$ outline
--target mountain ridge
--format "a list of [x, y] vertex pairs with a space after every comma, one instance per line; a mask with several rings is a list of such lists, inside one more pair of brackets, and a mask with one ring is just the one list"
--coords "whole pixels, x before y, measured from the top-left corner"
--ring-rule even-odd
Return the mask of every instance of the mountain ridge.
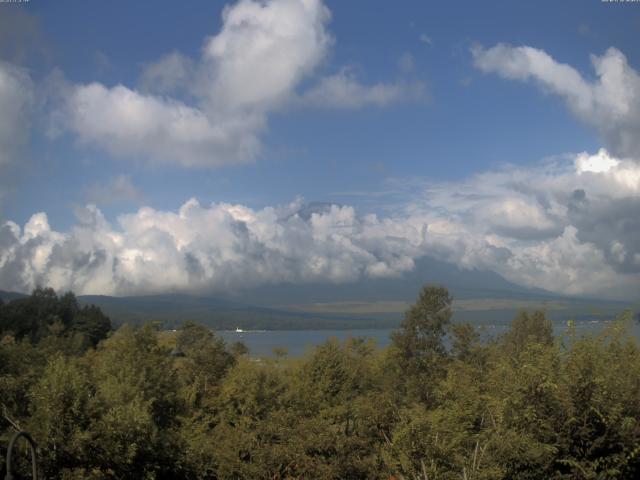
[[[283, 284], [250, 288], [233, 292], [218, 292], [214, 295], [203, 292], [198, 294], [174, 292], [159, 294], [123, 296], [93, 295], [77, 295], [80, 304], [95, 304], [111, 317], [115, 324], [130, 323], [138, 324], [156, 320], [161, 322], [165, 328], [174, 328], [186, 321], [194, 321], [218, 329], [329, 329], [352, 328], [392, 328], [399, 323], [405, 307], [414, 301], [424, 284], [441, 284], [447, 286], [454, 299], [454, 320], [481, 322], [492, 320], [507, 321], [521, 308], [545, 308], [552, 318], [559, 319], [574, 315], [585, 318], [597, 310], [612, 312], [628, 308], [631, 303], [560, 295], [540, 289], [524, 287], [510, 282], [494, 272], [478, 270], [466, 270], [426, 256], [418, 261], [414, 270], [399, 278], [366, 279], [350, 284]], [[5, 301], [28, 296], [20, 293], [0, 291], [0, 297]]]

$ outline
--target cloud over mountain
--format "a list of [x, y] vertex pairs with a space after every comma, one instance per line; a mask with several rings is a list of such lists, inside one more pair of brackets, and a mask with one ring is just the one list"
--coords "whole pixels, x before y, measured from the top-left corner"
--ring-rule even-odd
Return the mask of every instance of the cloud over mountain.
[[40, 283], [83, 292], [114, 293], [233, 288], [286, 281], [321, 281], [340, 282], [355, 281], [362, 275], [392, 275], [410, 269], [424, 239], [419, 229], [400, 219], [380, 220], [374, 216], [357, 217], [353, 208], [334, 206], [305, 220], [296, 213], [301, 205], [295, 202], [288, 206], [255, 210], [240, 205], [218, 204], [204, 207], [192, 198], [176, 212], [143, 208], [134, 214], [119, 216], [117, 229], [108, 223], [96, 207], [90, 206], [79, 212], [77, 225], [65, 235], [50, 229], [45, 213], [36, 214], [22, 229], [14, 223], [5, 223], [0, 234], [3, 254], [0, 258], [0, 276], [4, 287], [27, 289]]
[[512, 167], [488, 172], [457, 182], [424, 184], [421, 195], [408, 202], [402, 211], [389, 216], [359, 215], [352, 206], [327, 205], [308, 214], [300, 200], [284, 206], [257, 209], [217, 202], [206, 207], [191, 199], [175, 212], [141, 207], [137, 212], [119, 216], [116, 225], [109, 223], [93, 205], [77, 211], [77, 223], [69, 232], [57, 232], [49, 226], [46, 214], [38, 212], [22, 228], [11, 221], [0, 228], [0, 288], [27, 290], [40, 283], [84, 293], [126, 294], [171, 291], [203, 291], [233, 289], [280, 282], [353, 282], [365, 277], [398, 276], [413, 269], [415, 260], [427, 254], [466, 268], [490, 269], [517, 283], [565, 293], [633, 298], [640, 289], [640, 225], [637, 214], [640, 203], [640, 167], [634, 162], [616, 159], [603, 150], [593, 155], [583, 154], [544, 163], [528, 169]]

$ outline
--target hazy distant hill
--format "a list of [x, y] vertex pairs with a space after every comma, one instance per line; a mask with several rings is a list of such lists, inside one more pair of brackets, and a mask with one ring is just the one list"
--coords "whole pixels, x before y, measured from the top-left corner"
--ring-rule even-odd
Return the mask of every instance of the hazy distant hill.
[[[186, 321], [192, 321], [204, 324], [216, 329], [234, 329], [238, 327], [245, 329], [320, 329], [364, 328], [391, 327], [398, 323], [395, 315], [381, 318], [367, 316], [315, 313], [269, 308], [213, 297], [196, 296], [181, 294], [165, 294], [161, 295], [119, 297], [96, 295], [77, 296], [81, 304], [94, 304], [100, 307], [112, 320], [117, 325], [125, 323], [138, 324], [159, 320], [167, 328], [174, 328]], [[23, 298], [28, 295], [14, 292], [0, 291], [0, 299], [6, 302], [18, 298]]]
[[[139, 323], [156, 320], [162, 321], [167, 328], [179, 325], [185, 321], [193, 321], [205, 324], [217, 329], [234, 329], [238, 327], [245, 329], [282, 329], [347, 328], [353, 326], [354, 319], [349, 316], [339, 315], [327, 315], [262, 307], [215, 297], [196, 296], [180, 294], [167, 294], [163, 295], [120, 297], [98, 296], [79, 296], [80, 303], [89, 303], [98, 305], [113, 319], [118, 323]], [[374, 326], [390, 326], [389, 322], [375, 320]]]
[[[173, 294], [119, 297], [92, 295], [78, 297], [81, 304], [97, 304], [116, 323], [141, 323], [156, 320], [171, 328], [189, 320], [205, 324], [217, 329], [304, 329], [387, 328], [397, 325], [408, 305], [414, 301], [421, 287], [428, 283], [438, 283], [448, 287], [454, 299], [454, 319], [479, 323], [507, 323], [519, 309], [545, 308], [552, 319], [558, 321], [570, 318], [585, 319], [611, 317], [630, 306], [629, 303], [564, 297], [539, 289], [533, 289], [519, 286], [490, 271], [463, 270], [453, 265], [430, 258], [423, 258], [417, 264], [416, 268], [401, 278], [379, 279], [366, 279], [357, 283], [337, 285], [325, 284], [288, 284], [262, 287], [226, 294], [199, 295]], [[25, 295], [18, 293], [0, 291], [0, 297], [6, 301]]]
[[551, 300], [565, 297], [540, 289], [523, 287], [508, 281], [494, 272], [478, 270], [464, 270], [452, 264], [440, 261], [430, 257], [424, 257], [417, 261], [415, 269], [398, 278], [364, 279], [356, 283], [336, 284], [284, 284], [259, 287], [243, 291], [229, 298], [250, 299], [254, 303], [262, 305], [281, 305], [326, 302], [353, 301], [381, 301], [398, 300], [411, 301], [415, 299], [422, 286], [428, 283], [435, 283], [447, 286], [453, 297], [459, 299], [499, 298]]
[[27, 296], [26, 294], [15, 292], [9, 292], [0, 290], [0, 299], [6, 302], [16, 299], [23, 298]]

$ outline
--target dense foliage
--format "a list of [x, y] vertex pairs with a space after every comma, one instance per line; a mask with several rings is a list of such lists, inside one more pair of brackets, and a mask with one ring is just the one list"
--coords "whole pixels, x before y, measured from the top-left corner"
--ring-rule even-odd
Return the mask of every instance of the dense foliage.
[[30, 431], [40, 446], [41, 468], [47, 478], [68, 479], [367, 479], [640, 479], [640, 348], [629, 332], [630, 318], [620, 318], [598, 336], [577, 337], [570, 327], [562, 338], [553, 338], [551, 324], [542, 312], [518, 314], [508, 334], [484, 344], [471, 325], [450, 324], [451, 299], [445, 288], [426, 287], [385, 350], [364, 339], [326, 342], [301, 358], [287, 358], [284, 351], [272, 359], [252, 359], [240, 345], [229, 346], [204, 327], [189, 323], [174, 334], [151, 324], [141, 328], [123, 327], [106, 337], [106, 324], [99, 311], [78, 308], [71, 294], [58, 298], [50, 290], [37, 290], [30, 299], [0, 306], [0, 397], [2, 411], [0, 444], [4, 447], [16, 426]]
[[31, 344], [39, 343], [45, 339], [49, 342], [56, 338], [72, 340], [71, 345], [66, 344], [67, 349], [71, 346], [78, 350], [83, 350], [90, 346], [94, 347], [105, 338], [112, 328], [110, 320], [98, 307], [92, 305], [81, 307], [73, 293], [68, 292], [59, 297], [52, 288], [36, 288], [29, 297], [15, 299], [4, 305], [0, 298], [0, 335], [11, 337], [14, 341], [28, 340]]

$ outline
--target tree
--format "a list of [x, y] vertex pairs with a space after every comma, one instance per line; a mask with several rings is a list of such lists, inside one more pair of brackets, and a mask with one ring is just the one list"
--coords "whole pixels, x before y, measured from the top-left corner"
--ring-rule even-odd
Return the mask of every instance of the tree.
[[100, 308], [94, 305], [89, 305], [77, 310], [71, 324], [70, 333], [77, 333], [83, 335], [90, 346], [95, 347], [99, 342], [107, 337], [112, 328], [110, 319], [102, 312]]
[[518, 356], [531, 344], [552, 345], [554, 341], [553, 332], [553, 325], [546, 317], [545, 312], [538, 310], [530, 314], [526, 311], [521, 311], [512, 322], [510, 330], [500, 338], [502, 346], [506, 352], [514, 356]]
[[33, 292], [31, 296], [14, 300], [0, 307], [0, 334], [11, 334], [17, 341], [25, 338], [33, 343], [37, 343], [50, 336], [70, 339], [79, 344], [82, 350], [90, 346], [95, 347], [98, 342], [106, 338], [111, 329], [110, 319], [96, 306], [92, 305], [81, 308], [74, 294], [70, 291], [58, 297], [53, 289], [37, 287]]
[[93, 440], [90, 444], [92, 452], [93, 465], [105, 471], [111, 471], [115, 478], [131, 479], [146, 478], [173, 478], [178, 449], [173, 429], [177, 427], [182, 408], [178, 393], [178, 385], [169, 348], [160, 346], [157, 339], [158, 333], [151, 324], [137, 329], [124, 325], [108, 339], [100, 343], [97, 349], [87, 354], [99, 414], [91, 429]]
[[457, 359], [467, 363], [472, 363], [479, 367], [485, 361], [485, 357], [482, 344], [480, 340], [480, 335], [472, 325], [468, 323], [458, 323], [451, 326], [452, 343], [451, 354]]
[[432, 399], [433, 384], [443, 376], [447, 355], [443, 339], [447, 331], [452, 314], [451, 304], [452, 300], [447, 288], [439, 286], [427, 285], [422, 289], [416, 302], [406, 313], [399, 330], [392, 334], [392, 343], [396, 359], [402, 373], [406, 380], [405, 384], [408, 394], [412, 395], [425, 402], [429, 403]]
[[30, 406], [31, 414], [28, 428], [32, 435], [37, 438], [41, 453], [40, 466], [47, 475], [57, 474], [63, 468], [80, 468], [92, 460], [85, 457], [87, 431], [90, 430], [91, 416], [91, 398], [93, 393], [86, 374], [75, 358], [66, 358], [58, 354], [48, 364], [37, 384], [30, 391]]
[[224, 340], [216, 336], [210, 329], [192, 322], [186, 322], [178, 334], [175, 347], [185, 355], [178, 363], [180, 380], [182, 384], [182, 391], [188, 403], [200, 407], [206, 404], [210, 404], [211, 397], [216, 391], [221, 379], [235, 362], [235, 356], [228, 352]]

